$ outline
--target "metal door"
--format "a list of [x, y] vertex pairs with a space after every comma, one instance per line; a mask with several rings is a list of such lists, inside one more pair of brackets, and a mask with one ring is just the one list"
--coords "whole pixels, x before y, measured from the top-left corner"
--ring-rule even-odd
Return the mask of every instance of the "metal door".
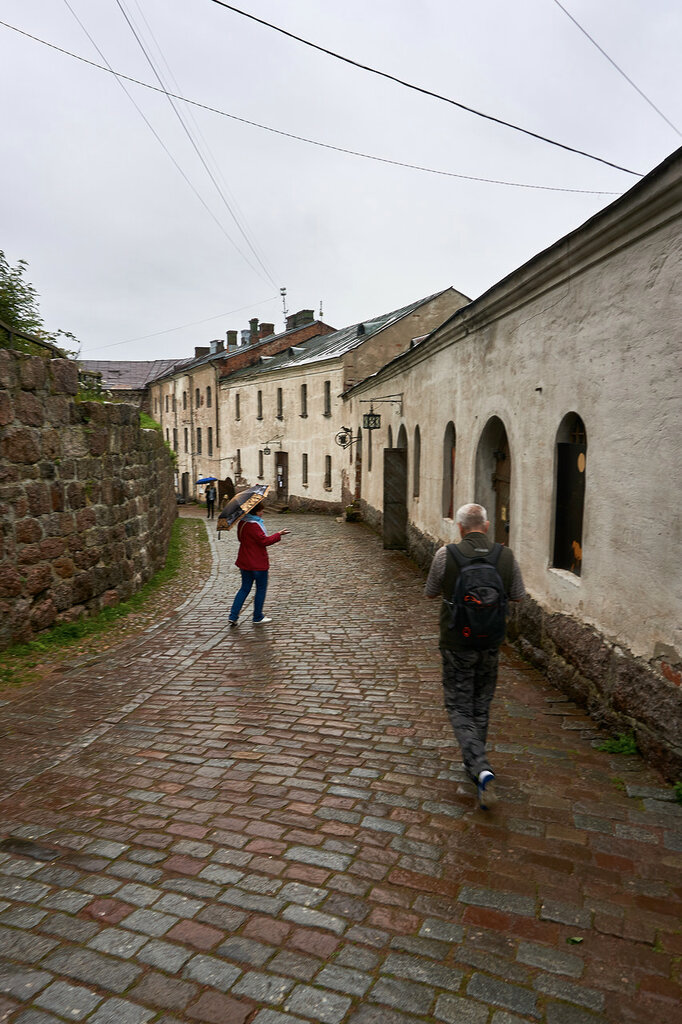
[[403, 448], [384, 449], [384, 503], [383, 526], [383, 546], [387, 549], [405, 549], [407, 545], [407, 450]]

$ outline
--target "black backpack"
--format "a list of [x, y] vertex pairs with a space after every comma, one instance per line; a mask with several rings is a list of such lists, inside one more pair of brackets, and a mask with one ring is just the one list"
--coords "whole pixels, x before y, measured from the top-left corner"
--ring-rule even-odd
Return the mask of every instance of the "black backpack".
[[497, 542], [487, 556], [472, 558], [465, 557], [455, 545], [448, 545], [448, 550], [454, 558], [459, 568], [459, 574], [456, 581], [451, 602], [452, 613], [450, 628], [456, 634], [458, 646], [475, 650], [482, 650], [498, 646], [504, 640], [507, 614], [507, 600], [503, 583], [496, 567], [503, 547]]

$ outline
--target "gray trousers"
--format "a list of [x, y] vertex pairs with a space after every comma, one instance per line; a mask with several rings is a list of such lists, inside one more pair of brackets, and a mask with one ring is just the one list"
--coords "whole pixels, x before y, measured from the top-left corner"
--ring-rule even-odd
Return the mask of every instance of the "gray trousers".
[[490, 705], [496, 688], [499, 652], [497, 648], [483, 651], [470, 650], [458, 651], [441, 648], [443, 671], [444, 703], [456, 738], [461, 748], [463, 761], [468, 775], [475, 780], [480, 772], [490, 768], [485, 749], [488, 727]]

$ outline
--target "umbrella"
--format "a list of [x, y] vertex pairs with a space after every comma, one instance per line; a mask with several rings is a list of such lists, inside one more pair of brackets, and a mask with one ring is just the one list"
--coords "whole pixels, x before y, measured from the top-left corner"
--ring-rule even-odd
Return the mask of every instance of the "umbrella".
[[197, 484], [203, 484], [207, 483], [214, 482], [218, 479], [214, 477], [203, 477], [205, 478], [201, 478], [196, 481]]
[[[246, 514], [266, 497], [270, 490], [269, 485], [260, 484], [251, 487], [235, 495], [225, 507], [221, 509], [219, 515], [218, 528], [230, 529]], [[221, 520], [224, 525], [221, 526]]]

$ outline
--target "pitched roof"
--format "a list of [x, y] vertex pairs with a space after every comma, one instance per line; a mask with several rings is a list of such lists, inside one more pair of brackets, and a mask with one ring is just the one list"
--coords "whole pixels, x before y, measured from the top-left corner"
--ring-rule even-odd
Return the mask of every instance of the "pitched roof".
[[135, 361], [91, 360], [83, 359], [78, 361], [80, 366], [85, 372], [102, 374], [102, 386], [108, 390], [142, 390], [153, 380], [183, 365], [187, 360], [180, 360], [162, 359], [146, 361]]
[[370, 337], [391, 326], [426, 303], [450, 289], [444, 289], [398, 309], [352, 325], [330, 334], [314, 337], [271, 357], [263, 357], [259, 363], [234, 372], [226, 379], [230, 381], [255, 374], [267, 372], [323, 361], [339, 357], [362, 344]]

